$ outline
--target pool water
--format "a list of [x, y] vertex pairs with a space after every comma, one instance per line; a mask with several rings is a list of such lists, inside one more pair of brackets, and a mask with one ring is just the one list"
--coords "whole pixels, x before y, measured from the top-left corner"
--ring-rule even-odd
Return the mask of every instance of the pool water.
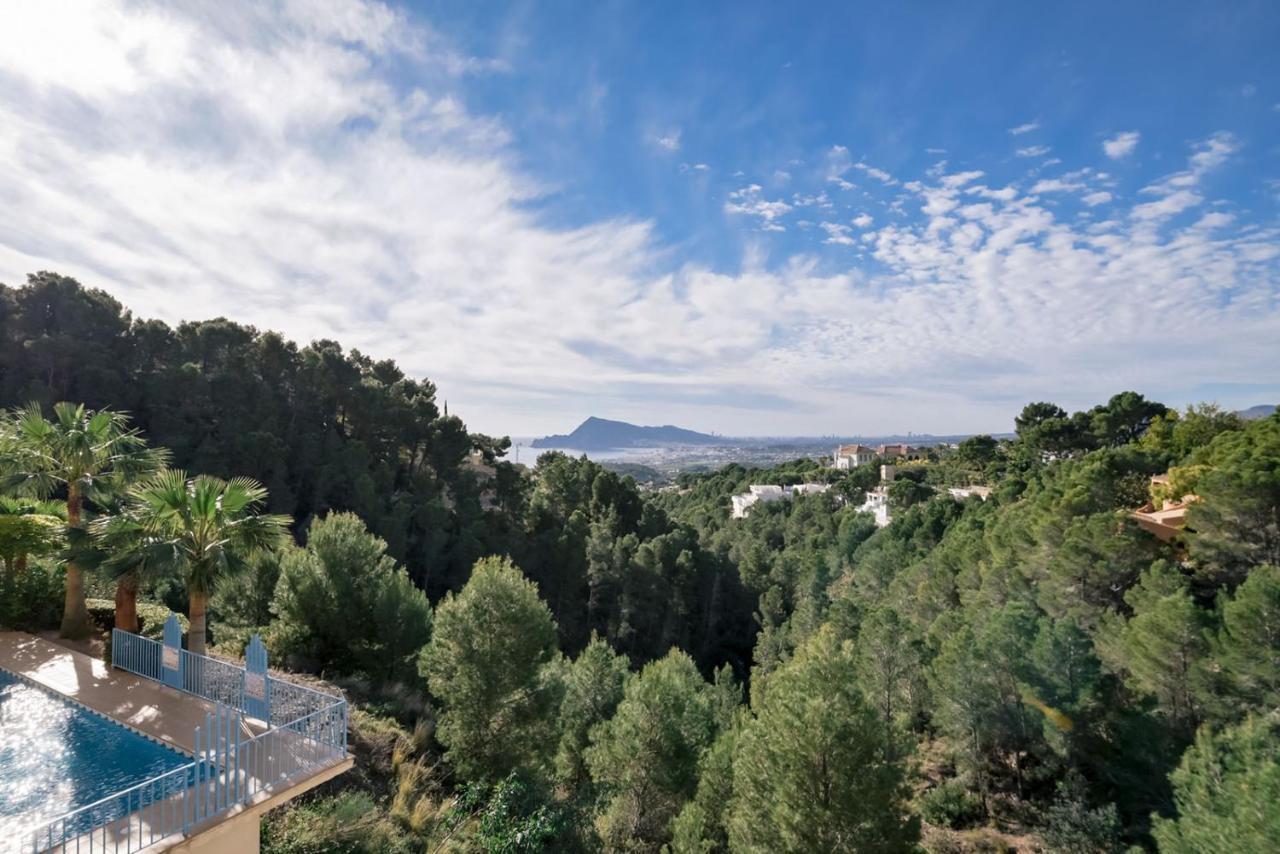
[[190, 762], [191, 758], [143, 737], [88, 710], [31, 685], [0, 668], [0, 848], [12, 832], [53, 819]]

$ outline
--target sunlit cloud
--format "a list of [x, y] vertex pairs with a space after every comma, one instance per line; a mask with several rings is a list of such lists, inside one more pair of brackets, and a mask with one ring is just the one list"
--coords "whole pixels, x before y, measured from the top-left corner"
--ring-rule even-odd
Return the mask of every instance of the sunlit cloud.
[[[223, 315], [298, 339], [333, 338], [437, 381], [452, 410], [486, 432], [553, 432], [593, 412], [746, 434], [849, 430], [903, 429], [925, 423], [956, 430], [1000, 427], [1023, 401], [1048, 396], [1082, 404], [1129, 385], [1157, 394], [1186, 381], [1257, 382], [1257, 365], [1275, 361], [1280, 236], [1270, 224], [1242, 227], [1233, 210], [1214, 205], [1213, 174], [1229, 165], [1243, 144], [1229, 133], [1211, 134], [1185, 152], [1185, 161], [1135, 194], [1084, 168], [1058, 175], [988, 174], [973, 168], [924, 174], [835, 145], [784, 168], [793, 180], [767, 188], [745, 176], [717, 190], [713, 180], [738, 164], [687, 162], [689, 175], [706, 175], [713, 214], [743, 233], [740, 260], [722, 268], [685, 259], [646, 219], [596, 218], [568, 227], [546, 215], [561, 190], [529, 170], [503, 117], [478, 113], [456, 83], [467, 76], [519, 74], [502, 62], [457, 51], [417, 16], [359, 0], [321, 0], [242, 7], [154, 5], [122, 2], [0, 5], [0, 48], [0, 195], [13, 215], [0, 219], [0, 280], [14, 285], [36, 269], [59, 270], [111, 291], [137, 314], [175, 321]], [[648, 139], [661, 152], [680, 148], [680, 132], [667, 127]], [[807, 236], [811, 249], [779, 250], [771, 241]], [[411, 84], [387, 68], [412, 67]]]
[[1102, 145], [1104, 153], [1112, 159], [1118, 159], [1126, 157], [1135, 151], [1140, 140], [1140, 133], [1136, 131], [1129, 131], [1120, 133], [1104, 141]]

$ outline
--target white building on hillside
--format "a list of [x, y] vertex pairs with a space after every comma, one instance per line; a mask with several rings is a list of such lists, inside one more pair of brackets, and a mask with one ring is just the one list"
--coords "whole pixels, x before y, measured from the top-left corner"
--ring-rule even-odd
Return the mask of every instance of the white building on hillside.
[[948, 488], [948, 493], [957, 500], [961, 500], [975, 495], [985, 502], [989, 497], [992, 490], [990, 486], [967, 486], [965, 487], [952, 487]]
[[875, 450], [867, 446], [859, 444], [840, 445], [833, 454], [833, 467], [839, 470], [848, 470], [872, 462], [876, 456]]
[[751, 485], [747, 493], [731, 496], [732, 510], [732, 518], [745, 518], [750, 508], [756, 504], [782, 500], [789, 500], [798, 495], [825, 494], [830, 488], [830, 484], [807, 483], [792, 486], [764, 485]]
[[858, 509], [862, 512], [868, 512], [873, 514], [876, 526], [882, 528], [888, 525], [891, 520], [889, 509], [887, 487], [880, 486], [867, 492], [863, 505]]

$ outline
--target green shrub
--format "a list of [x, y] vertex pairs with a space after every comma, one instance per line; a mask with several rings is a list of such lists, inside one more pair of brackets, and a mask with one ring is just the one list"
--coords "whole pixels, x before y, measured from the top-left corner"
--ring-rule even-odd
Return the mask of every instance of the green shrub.
[[39, 562], [32, 562], [24, 572], [5, 573], [0, 571], [0, 627], [35, 632], [56, 628], [62, 613], [63, 599], [63, 572], [61, 568]]
[[486, 784], [470, 784], [464, 790], [457, 806], [464, 812], [477, 815], [479, 820], [475, 835], [475, 843], [488, 854], [522, 854], [526, 852], [557, 851], [572, 847], [570, 836], [573, 823], [566, 807], [555, 802], [552, 797], [515, 773], [491, 787]]
[[359, 517], [349, 513], [335, 513], [311, 522], [306, 549], [290, 549], [281, 560], [273, 607], [277, 616], [266, 639], [270, 649], [293, 668], [349, 675], [360, 673], [379, 681], [416, 679], [416, 655], [431, 637], [432, 609], [426, 596], [387, 552], [387, 543], [369, 532]]
[[109, 599], [90, 598], [85, 602], [91, 622], [100, 631], [108, 633], [114, 626], [114, 602]]
[[[137, 605], [140, 635], [156, 640], [161, 640], [163, 636], [163, 628], [171, 610], [162, 604], [140, 600]], [[97, 598], [89, 598], [86, 603], [91, 620], [100, 630], [109, 635], [114, 625], [115, 604], [113, 599]], [[176, 614], [184, 637], [187, 633], [189, 625], [185, 614]]]
[[959, 780], [951, 779], [943, 782], [924, 793], [920, 800], [920, 812], [924, 820], [935, 826], [956, 828], [963, 825], [980, 815], [981, 805], [978, 797], [969, 792]]
[[264, 854], [384, 854], [406, 854], [421, 850], [420, 842], [397, 825], [369, 794], [356, 791], [345, 791], [336, 795], [303, 802], [268, 814], [261, 825], [261, 849]]

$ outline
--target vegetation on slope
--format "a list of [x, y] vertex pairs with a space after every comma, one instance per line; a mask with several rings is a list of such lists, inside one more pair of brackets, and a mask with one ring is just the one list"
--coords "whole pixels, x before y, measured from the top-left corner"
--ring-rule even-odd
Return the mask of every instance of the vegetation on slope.
[[[546, 453], [530, 471], [501, 460], [504, 441], [474, 435], [436, 407], [434, 387], [326, 341], [303, 347], [222, 320], [178, 327], [132, 319], [109, 297], [48, 273], [18, 289], [0, 289], [0, 405], [12, 408], [0, 431], [5, 487], [19, 490], [33, 470], [16, 407], [74, 401], [111, 419], [198, 476], [254, 478], [267, 488], [256, 513], [285, 513], [297, 542], [244, 544], [220, 572], [200, 579], [163, 561], [140, 561], [132, 524], [158, 476], [109, 480], [82, 503], [83, 519], [68, 526], [35, 497], [11, 496], [0, 531], [0, 624], [38, 629], [59, 625], [71, 556], [93, 589], [110, 588], [130, 569], [150, 624], [153, 600], [186, 611], [190, 593], [210, 593], [208, 631], [216, 648], [235, 653], [252, 631], [262, 631], [277, 661], [333, 679], [352, 697], [356, 770], [264, 822], [266, 851], [828, 851], [985, 850], [1005, 844], [1065, 851], [1261, 849], [1278, 835], [1276, 727], [1280, 686], [1280, 414], [1245, 423], [1208, 405], [1177, 413], [1128, 391], [1084, 413], [1033, 402], [1018, 415], [1016, 440], [976, 437], [902, 468], [890, 496], [895, 519], [882, 530], [856, 507], [879, 478], [875, 465], [840, 473], [806, 459], [764, 470], [729, 466], [654, 494], [588, 460]], [[1128, 513], [1151, 498], [1175, 498], [1196, 493], [1183, 534], [1165, 542], [1140, 529]], [[728, 497], [749, 483], [831, 482], [832, 491], [754, 507], [746, 519], [730, 519]], [[989, 484], [990, 500], [952, 500], [946, 485]], [[42, 497], [66, 501], [66, 485], [51, 484]]]

